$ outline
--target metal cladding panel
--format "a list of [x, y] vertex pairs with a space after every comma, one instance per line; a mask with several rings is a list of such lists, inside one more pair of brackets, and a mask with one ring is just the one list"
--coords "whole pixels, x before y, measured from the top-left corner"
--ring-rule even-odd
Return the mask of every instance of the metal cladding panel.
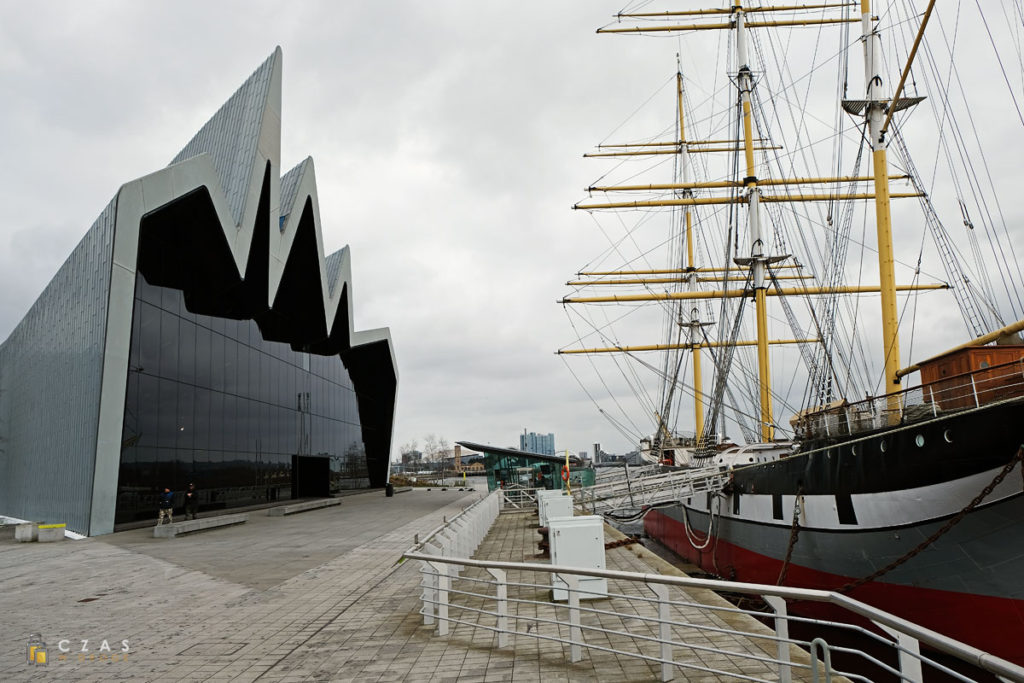
[[341, 270], [344, 249], [335, 252], [326, 257], [325, 261], [328, 280], [332, 287], [331, 294], [335, 293]]
[[298, 195], [299, 185], [302, 175], [303, 168], [305, 161], [290, 170], [281, 178], [280, 203], [280, 211], [281, 217], [279, 221], [279, 227], [283, 225], [284, 221], [292, 211], [295, 200]]
[[253, 159], [256, 155], [267, 97], [271, 84], [276, 55], [271, 55], [246, 81], [203, 127], [173, 160], [172, 164], [206, 153], [210, 155], [236, 225], [241, 222], [253, 169]]
[[94, 469], [103, 356], [112, 256], [112, 238], [116, 199], [107, 206], [26, 315], [0, 349], [0, 513], [35, 521], [66, 523], [73, 532], [88, 533]]

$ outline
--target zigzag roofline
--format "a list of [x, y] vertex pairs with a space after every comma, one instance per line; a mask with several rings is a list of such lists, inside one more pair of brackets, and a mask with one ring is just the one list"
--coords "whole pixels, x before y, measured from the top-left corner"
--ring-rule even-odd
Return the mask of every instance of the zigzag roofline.
[[[110, 296], [107, 312], [107, 339], [130, 340], [135, 273], [140, 272], [154, 284], [182, 289], [187, 305], [200, 313], [256, 320], [266, 339], [290, 343], [296, 350], [340, 356], [350, 371], [357, 394], [372, 398], [378, 412], [370, 415], [360, 401], [360, 417], [364, 427], [376, 422], [376, 466], [371, 468], [371, 483], [382, 486], [389, 476], [391, 435], [398, 376], [393, 344], [388, 328], [358, 331], [353, 326], [352, 278], [348, 247], [333, 257], [331, 270], [324, 255], [318, 196], [312, 160], [308, 158], [280, 178], [281, 51], [279, 46], [190, 142], [169, 167], [122, 185], [117, 194]], [[102, 503], [115, 496], [128, 359], [128, 344], [105, 344], [97, 455], [93, 486], [92, 534], [113, 528], [113, 508]], [[287, 190], [288, 206], [280, 206], [283, 180]]]
[[387, 329], [355, 330], [350, 255], [347, 247], [325, 258], [314, 165], [308, 157], [281, 178], [280, 147], [282, 55], [278, 47], [201, 129], [166, 168], [124, 184], [0, 349], [0, 504], [26, 516], [60, 514], [73, 530], [95, 536], [113, 531], [121, 459], [137, 275], [142, 275], [150, 284], [182, 290], [185, 305], [192, 313], [256, 321], [265, 340], [289, 343], [296, 351], [337, 356], [347, 369], [355, 391], [371, 486], [382, 486], [388, 479], [397, 379], [393, 342]]

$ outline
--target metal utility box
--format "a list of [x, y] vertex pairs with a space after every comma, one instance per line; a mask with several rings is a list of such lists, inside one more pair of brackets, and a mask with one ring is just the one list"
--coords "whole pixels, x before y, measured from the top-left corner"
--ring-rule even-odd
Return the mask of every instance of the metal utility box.
[[[605, 570], [604, 521], [601, 516], [578, 516], [576, 517], [550, 517], [548, 523], [551, 560], [551, 565]], [[594, 599], [608, 597], [607, 579], [580, 576], [580, 599]], [[552, 578], [553, 597], [555, 601], [568, 601], [568, 585], [553, 573]]]
[[557, 517], [572, 517], [572, 496], [548, 496], [544, 501], [544, 512], [545, 526], [551, 526], [551, 520]]
[[[553, 516], [548, 512], [551, 508], [551, 501], [560, 498], [567, 498], [561, 490], [540, 490], [537, 493], [537, 510], [538, 522], [543, 526], [548, 526], [548, 520]], [[572, 517], [572, 509], [570, 506], [568, 515], [561, 515], [564, 517]]]

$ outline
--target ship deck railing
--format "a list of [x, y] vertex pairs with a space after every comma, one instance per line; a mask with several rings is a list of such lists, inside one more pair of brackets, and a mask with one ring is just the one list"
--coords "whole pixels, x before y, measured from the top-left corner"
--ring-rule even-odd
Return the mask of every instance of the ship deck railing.
[[[436, 625], [436, 636], [479, 642], [473, 634], [481, 630], [493, 633], [492, 648], [532, 653], [560, 648], [573, 664], [589, 658], [614, 657], [641, 660], [660, 673], [660, 680], [721, 677], [731, 680], [772, 681], [872, 680], [877, 675], [916, 683], [937, 672], [957, 681], [976, 681], [949, 657], [1006, 680], [1024, 681], [1024, 668], [973, 647], [836, 592], [649, 573], [478, 559], [473, 554], [498, 516], [501, 493], [497, 491], [402, 556], [420, 563], [422, 578], [421, 614], [425, 625]], [[789, 606], [796, 601], [827, 604], [850, 617], [833, 621], [794, 616]], [[736, 606], [704, 591], [743, 595], [764, 605], [761, 609]], [[599, 596], [586, 592], [594, 578], [607, 580], [607, 591]], [[843, 667], [877, 672], [871, 676], [837, 669], [833, 663], [840, 654], [845, 655]], [[855, 634], [863, 645], [837, 645], [838, 633]], [[554, 602], [552, 588], [556, 580], [567, 600]]]
[[830, 438], [852, 436], [921, 421], [1024, 397], [1024, 358], [944, 378], [884, 396], [872, 397], [853, 403], [846, 403], [820, 410], [806, 411], [792, 421], [797, 439]]

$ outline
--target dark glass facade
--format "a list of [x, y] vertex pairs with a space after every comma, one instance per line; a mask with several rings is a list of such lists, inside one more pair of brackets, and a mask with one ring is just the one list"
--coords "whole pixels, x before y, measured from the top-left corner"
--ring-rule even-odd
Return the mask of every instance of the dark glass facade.
[[140, 273], [136, 285], [116, 514], [116, 523], [156, 517], [157, 495], [166, 486], [179, 493], [175, 505], [182, 505], [181, 492], [193, 481], [200, 492], [200, 510], [235, 507], [342, 489], [370, 486], [356, 394], [348, 372], [338, 356], [323, 356], [293, 351], [288, 344], [264, 341], [256, 322], [190, 314], [179, 290], [149, 285]]

